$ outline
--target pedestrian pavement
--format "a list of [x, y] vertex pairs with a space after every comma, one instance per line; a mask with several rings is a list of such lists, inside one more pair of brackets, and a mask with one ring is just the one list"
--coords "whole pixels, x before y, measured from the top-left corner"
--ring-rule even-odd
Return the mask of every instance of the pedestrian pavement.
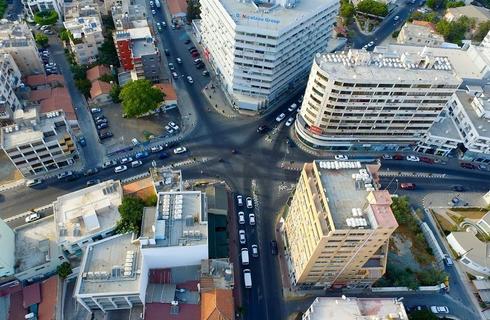
[[[425, 195], [422, 202], [423, 202], [424, 207], [439, 208], [446, 208], [469, 207], [475, 207], [482, 208], [487, 206], [483, 198], [484, 193], [480, 192], [450, 192], [447, 191], [443, 192], [432, 192]], [[453, 204], [451, 200], [456, 197], [460, 200], [457, 204]]]
[[[224, 93], [218, 85], [216, 85], [213, 79], [202, 91], [202, 93], [208, 101], [211, 107], [215, 109], [216, 112], [223, 116], [227, 118], [234, 118], [239, 117], [239, 113], [234, 109], [230, 105], [227, 100]], [[209, 112], [211, 110], [208, 108]]]

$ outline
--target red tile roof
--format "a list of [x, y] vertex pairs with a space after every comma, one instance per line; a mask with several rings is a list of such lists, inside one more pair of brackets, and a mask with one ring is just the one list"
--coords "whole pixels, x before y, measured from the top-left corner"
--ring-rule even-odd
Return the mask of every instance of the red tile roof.
[[199, 281], [195, 280], [191, 280], [189, 281], [185, 281], [187, 282], [177, 284], [177, 288], [180, 289], [185, 289], [188, 291], [197, 291], [198, 289], [198, 287]]
[[112, 86], [112, 85], [106, 82], [98, 80], [97, 80], [93, 82], [92, 85], [90, 92], [91, 98], [93, 98], [93, 99], [103, 94], [108, 94], [111, 92]]
[[423, 26], [429, 28], [434, 31], [435, 29], [435, 27], [433, 23], [426, 21], [414, 20], [413, 19], [412, 24], [420, 26]]
[[186, 14], [187, 12], [187, 1], [185, 0], [168, 0], [167, 3], [170, 12], [172, 16], [173, 16], [181, 14]]
[[24, 287], [22, 292], [23, 294], [23, 307], [26, 308], [34, 304], [37, 304], [41, 302], [41, 298], [40, 285], [39, 283], [34, 283], [34, 284]]
[[42, 300], [39, 305], [38, 316], [38, 320], [55, 320], [56, 318], [57, 295], [58, 289], [58, 283], [59, 279], [57, 275], [55, 275], [46, 280], [41, 283], [41, 294]]
[[176, 92], [172, 84], [168, 83], [158, 83], [153, 86], [158, 89], [165, 94], [165, 98], [164, 99], [169, 101], [172, 100], [177, 100], [177, 97]]
[[60, 87], [52, 89], [52, 93], [50, 98], [42, 100], [40, 104], [41, 108], [40, 112], [44, 113], [61, 110], [65, 112], [67, 120], [77, 120], [76, 116], [71, 98], [67, 89], [63, 87]]
[[58, 83], [65, 84], [64, 79], [62, 75], [58, 74], [47, 75], [31, 75], [26, 77], [24, 81], [28, 86], [34, 87], [47, 84], [50, 83]]
[[110, 74], [110, 70], [107, 66], [103, 65], [98, 65], [88, 70], [86, 75], [88, 80], [92, 82], [99, 79], [102, 75], [109, 74]]
[[11, 294], [10, 297], [8, 320], [24, 320], [25, 315], [27, 314], [27, 310], [23, 307], [23, 296], [22, 291], [18, 291]]
[[178, 314], [170, 314], [171, 304], [165, 303], [166, 304], [158, 303], [149, 303], [145, 305], [145, 320], [200, 320], [200, 304], [179, 304], [179, 310]]
[[233, 294], [232, 290], [219, 289], [215, 289], [214, 291], [205, 292], [201, 294], [201, 320], [229, 320], [234, 319], [234, 305]]
[[169, 284], [171, 281], [171, 269], [150, 269], [149, 274], [149, 283], [160, 284]]
[[30, 97], [29, 97], [31, 101], [38, 102], [48, 98], [51, 97], [51, 88], [43, 88], [45, 89], [32, 90], [30, 93]]

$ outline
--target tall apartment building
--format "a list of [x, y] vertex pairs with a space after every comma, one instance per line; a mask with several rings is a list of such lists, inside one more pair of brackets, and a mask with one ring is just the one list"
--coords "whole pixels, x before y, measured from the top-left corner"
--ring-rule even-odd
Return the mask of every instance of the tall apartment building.
[[13, 230], [0, 218], [0, 246], [2, 253], [0, 256], [0, 278], [4, 277], [13, 276], [15, 269], [15, 235]]
[[98, 48], [103, 44], [104, 40], [100, 18], [97, 14], [96, 16], [90, 16], [74, 18], [70, 20], [65, 20], [64, 27], [74, 36], [70, 40], [70, 47], [78, 64], [90, 64], [96, 62], [98, 55]]
[[10, 54], [6, 53], [0, 54], [0, 75], [2, 75], [0, 78], [0, 126], [11, 123], [14, 111], [21, 108], [22, 106], [14, 90], [20, 85], [21, 74], [15, 62]]
[[51, 10], [51, 9], [55, 10], [58, 14], [60, 21], [63, 16], [63, 10], [64, 0], [22, 0], [24, 7], [24, 11], [29, 17], [33, 18], [34, 14], [39, 11]]
[[342, 286], [365, 287], [371, 285], [383, 275], [386, 268], [389, 240], [398, 225], [390, 207], [392, 202], [389, 192], [385, 190], [377, 190], [379, 165], [368, 165], [363, 169], [360, 163], [348, 161], [343, 162], [318, 160], [304, 165], [283, 228], [283, 234], [285, 243], [291, 284], [302, 288]]
[[19, 22], [0, 22], [0, 53], [7, 53], [11, 54], [19, 69], [22, 75], [25, 76], [37, 74], [44, 74], [44, 66], [39, 54], [33, 35], [28, 26], [23, 22]]
[[375, 54], [364, 50], [351, 50], [346, 52], [327, 54], [316, 54], [303, 100], [301, 111], [295, 124], [296, 133], [301, 141], [311, 147], [332, 150], [367, 149], [382, 150], [414, 145], [431, 126], [442, 110], [446, 103], [462, 81], [452, 70], [452, 65], [447, 58], [431, 54], [422, 48], [414, 52], [403, 51], [404, 46], [396, 46], [401, 49], [397, 51], [379, 49]]
[[162, 76], [159, 64], [161, 57], [150, 30], [148, 26], [133, 28], [122, 31], [115, 31], [114, 37], [116, 48], [121, 65], [125, 71], [132, 72], [132, 79], [146, 79], [155, 82], [159, 82]]
[[229, 98], [236, 108], [254, 110], [266, 109], [269, 104], [273, 104], [280, 98], [284, 98], [303, 89], [313, 55], [317, 52], [325, 50], [332, 31], [340, 2], [333, 0], [326, 1], [318, 0], [305, 1], [287, 0], [261, 1], [247, 0], [243, 1], [233, 0], [201, 0], [201, 35], [204, 48], [204, 56], [210, 63]]
[[78, 157], [77, 149], [73, 139], [71, 130], [65, 118], [64, 113], [60, 111], [43, 114], [39, 114], [34, 107], [26, 111], [18, 110], [14, 113], [15, 125], [5, 127], [1, 129], [0, 145], [17, 169], [25, 176], [31, 176], [44, 173], [64, 167], [72, 165]]
[[416, 151], [432, 154], [446, 156], [450, 154], [458, 155], [465, 160], [470, 160], [476, 162], [490, 164], [490, 87], [468, 86], [466, 90], [460, 90], [456, 91], [448, 102], [444, 111], [416, 147]]

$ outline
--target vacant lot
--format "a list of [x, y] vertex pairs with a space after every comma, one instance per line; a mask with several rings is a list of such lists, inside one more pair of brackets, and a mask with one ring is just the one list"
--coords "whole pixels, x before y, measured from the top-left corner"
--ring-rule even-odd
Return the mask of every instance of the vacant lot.
[[22, 178], [22, 176], [12, 163], [3, 150], [0, 150], [0, 184], [2, 184], [14, 181]]

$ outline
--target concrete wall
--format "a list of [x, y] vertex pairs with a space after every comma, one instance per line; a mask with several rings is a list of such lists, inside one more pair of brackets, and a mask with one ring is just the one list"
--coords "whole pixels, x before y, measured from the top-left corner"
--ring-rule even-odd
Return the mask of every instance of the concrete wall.
[[208, 252], [208, 244], [203, 244], [204, 245], [186, 246], [160, 247], [146, 248], [142, 248], [143, 262], [148, 269], [163, 268], [167, 268], [194, 265], [200, 265], [202, 259], [209, 259]]
[[0, 220], [0, 273], [0, 277], [14, 275], [15, 253], [15, 235], [13, 230], [1, 219]]

